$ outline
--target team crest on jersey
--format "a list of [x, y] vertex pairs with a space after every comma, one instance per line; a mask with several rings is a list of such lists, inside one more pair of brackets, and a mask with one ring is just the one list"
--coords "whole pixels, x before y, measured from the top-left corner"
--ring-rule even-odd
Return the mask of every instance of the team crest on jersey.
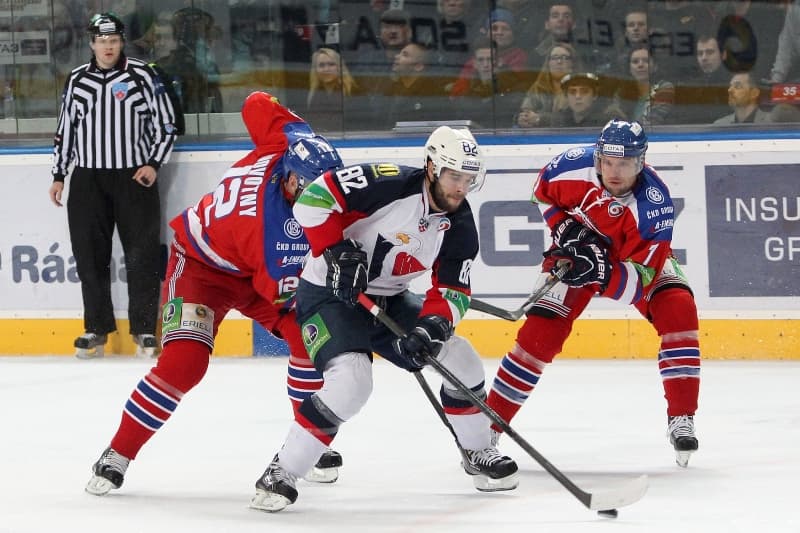
[[576, 160], [583, 156], [585, 152], [585, 148], [575, 148], [571, 149], [566, 152], [565, 156], [567, 160]]
[[289, 238], [296, 239], [302, 236], [303, 232], [302, 228], [299, 224], [294, 218], [290, 218], [284, 222], [284, 232]]
[[621, 216], [624, 212], [625, 208], [621, 203], [616, 200], [612, 200], [608, 205], [608, 210], [609, 216], [613, 217], [617, 217]]
[[665, 199], [661, 191], [655, 187], [651, 186], [646, 189], [646, 196], [651, 202], [655, 204], [659, 204], [659, 205], [663, 203]]
[[447, 231], [451, 226], [451, 222], [448, 217], [443, 217], [440, 221], [438, 227], [438, 231]]
[[418, 229], [420, 233], [427, 231], [427, 230], [429, 226], [429, 221], [425, 218], [423, 217], [419, 219], [418, 224]]
[[125, 82], [120, 82], [112, 84], [112, 93], [117, 100], [121, 101], [126, 97], [128, 90], [128, 84]]

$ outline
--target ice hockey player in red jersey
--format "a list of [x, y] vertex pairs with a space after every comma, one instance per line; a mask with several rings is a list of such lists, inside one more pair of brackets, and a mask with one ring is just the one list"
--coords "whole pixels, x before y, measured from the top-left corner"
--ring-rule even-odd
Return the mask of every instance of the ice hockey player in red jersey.
[[[229, 310], [236, 309], [288, 343], [290, 354], [288, 385], [295, 411], [302, 401], [322, 385], [322, 379], [308, 358], [295, 317], [294, 298], [304, 258], [310, 248], [302, 229], [293, 216], [292, 205], [306, 184], [325, 171], [343, 166], [338, 153], [325, 139], [314, 134], [309, 125], [266, 92], [254, 92], [243, 103], [242, 117], [256, 148], [229, 169], [215, 189], [169, 222], [175, 234], [162, 293], [162, 352], [155, 366], [140, 381], [125, 404], [119, 429], [95, 465], [86, 491], [99, 496], [121, 486], [130, 461], [174, 412], [184, 395], [201, 381], [206, 372], [219, 325]], [[330, 450], [321, 450], [305, 474], [307, 480], [335, 482], [342, 457]]]
[[[331, 444], [341, 426], [365, 405], [372, 390], [372, 352], [377, 353], [402, 369], [419, 370], [427, 357], [434, 357], [479, 395], [485, 395], [483, 364], [467, 340], [454, 335], [454, 328], [470, 305], [470, 268], [478, 250], [477, 229], [465, 195], [481, 186], [486, 171], [479, 146], [470, 132], [443, 126], [434, 131], [425, 144], [425, 168], [411, 168], [388, 163], [363, 164], [325, 173], [304, 190], [294, 207], [295, 216], [305, 231], [312, 249], [297, 290], [297, 311], [306, 347], [316, 368], [324, 374], [324, 386], [303, 402], [283, 446], [256, 483], [256, 493], [250, 502], [253, 508], [271, 512], [280, 511], [298, 498], [295, 482]], [[445, 382], [440, 389], [441, 404], [468, 459], [461, 464], [479, 491], [511, 490], [517, 486], [517, 465], [490, 445], [490, 422], [464, 395]], [[357, 303], [362, 291], [373, 299], [409, 333], [398, 338]], [[432, 283], [423, 298], [408, 291], [410, 281], [429, 272]]]
[[554, 158], [540, 173], [534, 185], [532, 201], [538, 205], [552, 231], [553, 247], [546, 252], [539, 284], [556, 270], [555, 264], [566, 258], [572, 267], [558, 284], [532, 307], [517, 334], [516, 343], [503, 359], [494, 380], [487, 403], [509, 422], [535, 388], [545, 368], [562, 349], [575, 321], [595, 294], [632, 304], [652, 323], [661, 339], [658, 364], [667, 403], [668, 431], [679, 466], [687, 466], [690, 454], [699, 448], [694, 426], [700, 382], [700, 358], [697, 311], [690, 287], [671, 250], [674, 208], [668, 189], [652, 168], [644, 163], [648, 137], [639, 123], [612, 120], [603, 129], [594, 147], [573, 148]]

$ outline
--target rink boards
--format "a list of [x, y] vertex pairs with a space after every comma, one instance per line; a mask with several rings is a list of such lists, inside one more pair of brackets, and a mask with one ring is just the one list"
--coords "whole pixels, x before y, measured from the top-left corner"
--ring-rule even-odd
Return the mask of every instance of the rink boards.
[[[661, 134], [653, 137], [647, 159], [671, 189], [676, 209], [673, 247], [691, 283], [701, 317], [701, 345], [705, 358], [798, 359], [800, 354], [797, 320], [800, 314], [800, 134], [759, 135], [755, 140], [733, 133], [711, 137]], [[72, 339], [82, 331], [80, 287], [74, 269], [65, 210], [53, 207], [48, 198], [51, 157], [48, 150], [0, 150], [0, 169], [9, 200], [0, 212], [0, 354], [71, 354]], [[515, 308], [530, 292], [549, 233], [537, 210], [527, 200], [537, 170], [567, 148], [592, 142], [590, 137], [548, 138], [493, 136], [479, 139], [487, 154], [489, 173], [484, 189], [469, 196], [480, 232], [480, 253], [471, 272], [474, 296], [505, 308]], [[655, 358], [659, 340], [650, 326], [632, 308], [597, 297], [577, 324], [560, 357], [593, 358]], [[213, 188], [226, 168], [247, 152], [247, 144], [181, 146], [159, 176], [164, 218], [162, 242], [170, 242], [165, 222]], [[423, 155], [423, 136], [403, 139], [335, 142], [346, 164], [385, 161], [420, 166]], [[285, 353], [285, 346], [250, 321], [234, 314], [223, 323], [214, 352], [218, 355], [250, 356]], [[485, 356], [500, 356], [512, 346], [518, 325], [471, 311], [457, 329]], [[127, 301], [123, 253], [116, 241], [112, 287], [119, 331], [127, 332], [126, 313]], [[112, 336], [106, 352], [133, 353], [128, 335]], [[429, 279], [425, 276], [412, 288], [422, 292]]]

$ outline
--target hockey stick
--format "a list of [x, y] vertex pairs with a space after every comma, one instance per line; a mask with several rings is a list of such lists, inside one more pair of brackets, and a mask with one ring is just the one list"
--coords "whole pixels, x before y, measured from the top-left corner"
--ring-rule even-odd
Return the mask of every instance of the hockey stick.
[[559, 282], [569, 269], [570, 264], [562, 264], [557, 272], [549, 276], [544, 284], [538, 289], [532, 293], [518, 309], [511, 311], [506, 310], [477, 299], [471, 299], [470, 308], [496, 316], [496, 317], [511, 321], [516, 321], [524, 315], [530, 308], [534, 304]]
[[[609, 513], [619, 507], [627, 506], [641, 499], [647, 490], [648, 486], [648, 479], [646, 475], [642, 475], [617, 488], [598, 493], [592, 493], [584, 491], [573, 482], [524, 439], [473, 391], [465, 385], [441, 363], [433, 357], [427, 357], [426, 361], [445, 379], [463, 394], [484, 414], [522, 448], [574, 496], [589, 509]], [[406, 332], [381, 308], [362, 292], [358, 297], [359, 303], [397, 336], [404, 336]]]
[[440, 419], [455, 439], [455, 443], [466, 465], [469, 461], [469, 459], [466, 455], [466, 453], [460, 444], [454, 429], [447, 418], [442, 406], [440, 404], [425, 378], [419, 369], [412, 372], [427, 398], [433, 407]]

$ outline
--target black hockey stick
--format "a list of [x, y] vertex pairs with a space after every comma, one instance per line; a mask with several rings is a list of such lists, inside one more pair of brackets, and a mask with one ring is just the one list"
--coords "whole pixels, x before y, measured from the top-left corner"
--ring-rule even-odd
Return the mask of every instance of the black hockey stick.
[[[463, 394], [484, 414], [522, 448], [573, 495], [588, 508], [597, 511], [604, 511], [609, 513], [618, 507], [622, 507], [634, 503], [643, 497], [648, 487], [648, 480], [646, 475], [642, 475], [617, 488], [598, 493], [590, 493], [583, 490], [573, 482], [534, 448], [507, 423], [473, 391], [465, 385], [442, 364], [435, 358], [427, 357], [426, 361], [445, 379]], [[397, 336], [406, 335], [403, 330], [383, 309], [378, 306], [362, 292], [358, 298], [359, 302], [364, 307]]]
[[470, 308], [479, 311], [484, 312], [503, 319], [511, 321], [516, 321], [520, 318], [540, 299], [559, 282], [569, 269], [570, 264], [562, 264], [557, 272], [549, 276], [544, 284], [538, 289], [532, 293], [518, 309], [511, 311], [498, 307], [477, 299], [471, 299]]
[[433, 407], [440, 419], [455, 439], [455, 443], [465, 463], [468, 464], [469, 459], [466, 455], [466, 453], [460, 444], [457, 436], [443, 409], [430, 386], [420, 370], [417, 370], [412, 372], [427, 398]]

